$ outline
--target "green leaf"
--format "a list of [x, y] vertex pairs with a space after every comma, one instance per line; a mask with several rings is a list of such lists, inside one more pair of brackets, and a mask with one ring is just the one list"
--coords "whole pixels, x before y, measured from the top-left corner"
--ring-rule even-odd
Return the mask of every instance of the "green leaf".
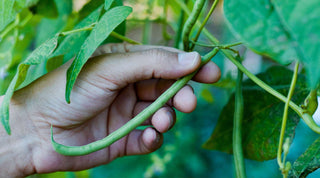
[[309, 0], [307, 1], [301, 0], [244, 0], [240, 1], [236, 0], [226, 0], [224, 3], [224, 8], [225, 16], [229, 22], [229, 25], [233, 31], [239, 38], [245, 42], [247, 46], [257, 52], [270, 57], [281, 64], [287, 64], [291, 62], [295, 59], [299, 59], [307, 68], [309, 84], [313, 89], [320, 80], [320, 72], [317, 68], [320, 64], [320, 44], [319, 46], [320, 36], [319, 32], [320, 28], [320, 17], [318, 13], [320, 10], [320, 4], [318, 0]]
[[44, 43], [34, 50], [28, 57], [24, 62], [19, 65], [17, 72], [10, 84], [3, 99], [3, 101], [0, 109], [1, 121], [4, 127], [8, 134], [12, 133], [11, 132], [9, 124], [9, 104], [12, 96], [14, 92], [19, 86], [26, 78], [28, 70], [31, 65], [38, 65], [45, 61], [54, 50], [56, 48], [58, 41], [58, 35], [55, 35], [55, 36]]
[[290, 172], [290, 176], [288, 177], [305, 177], [312, 172], [319, 168], [320, 168], [320, 148], [319, 150], [320, 144], [320, 136], [318, 139], [314, 141], [312, 145], [310, 145], [306, 151], [295, 161]]
[[[242, 127], [244, 131], [242, 136], [244, 153], [245, 158], [262, 161], [276, 158], [280, 131], [281, 129], [282, 116], [284, 105], [281, 101], [269, 94], [264, 90], [257, 86], [251, 81], [246, 81], [243, 85], [244, 109], [244, 113]], [[232, 153], [233, 114], [234, 108], [234, 94], [229, 100], [228, 104], [223, 108], [217, 124], [209, 140], [204, 144], [204, 148], [222, 151], [228, 153]], [[291, 80], [292, 72], [282, 67], [272, 67], [264, 73], [258, 75], [258, 77], [283, 94], [287, 95]], [[303, 76], [299, 76], [292, 100], [297, 103], [302, 103], [305, 96], [309, 93], [306, 89], [305, 79]], [[299, 121], [299, 117], [290, 108], [289, 112], [285, 138], [288, 137], [293, 138], [295, 128]]]
[[79, 20], [81, 20], [85, 18], [95, 10], [99, 7], [104, 4], [104, 0], [92, 0], [84, 6], [83, 7], [79, 12]]
[[[55, 56], [66, 55], [67, 60], [68, 60], [75, 56], [76, 54], [80, 50], [81, 46], [84, 42], [90, 32], [88, 31], [82, 31], [80, 32], [68, 35], [59, 45], [55, 51], [52, 55], [52, 57]], [[89, 26], [98, 21], [102, 8], [102, 6], [100, 6], [74, 27], [74, 30]]]
[[119, 24], [125, 20], [132, 10], [130, 7], [123, 6], [119, 6], [112, 9], [108, 11], [103, 15], [90, 34], [84, 43], [81, 47], [80, 51], [71, 65], [67, 72], [66, 100], [70, 104], [70, 94], [77, 77], [81, 70], [83, 66], [96, 49], [109, 35]]
[[104, 8], [106, 11], [109, 10], [109, 9], [111, 6], [114, 0], [105, 0], [105, 3]]
[[14, 20], [16, 14], [13, 8], [14, 2], [14, 0], [2, 0], [2, 2], [0, 4], [0, 32], [11, 22]]
[[6, 36], [2, 41], [0, 44], [0, 95], [3, 95], [7, 89], [14, 75], [14, 74], [10, 68], [13, 58], [13, 51], [16, 44], [18, 34], [18, 30], [14, 30]]
[[313, 89], [320, 81], [320, 71], [317, 66], [320, 66], [320, 27], [320, 4], [318, 0], [310, 0], [306, 1], [302, 0], [274, 0], [270, 2], [272, 2], [279, 17], [285, 28], [288, 32], [293, 40], [295, 48], [301, 61], [306, 67], [308, 74], [309, 83]]
[[[33, 9], [34, 14], [36, 14], [44, 16], [48, 18], [54, 18], [58, 17], [58, 12], [56, 4], [54, 1], [55, 0], [41, 0]], [[48, 8], [49, 7], [51, 8]]]
[[17, 14], [24, 8], [29, 7], [36, 4], [39, 1], [37, 0], [2, 0], [0, 4], [0, 32], [9, 24], [15, 19]]
[[283, 26], [277, 14], [269, 0], [244, 0], [240, 1], [236, 0], [225, 0], [224, 3], [224, 10], [225, 16], [229, 22], [229, 25], [238, 38], [245, 42], [247, 46], [256, 52], [267, 56], [282, 64], [287, 64], [291, 62], [297, 58], [296, 52], [292, 46], [292, 41], [289, 35]]

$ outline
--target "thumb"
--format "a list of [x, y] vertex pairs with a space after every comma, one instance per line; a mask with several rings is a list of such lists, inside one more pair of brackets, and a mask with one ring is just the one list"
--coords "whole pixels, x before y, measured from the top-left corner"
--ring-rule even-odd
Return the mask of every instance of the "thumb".
[[[107, 89], [118, 89], [123, 87], [130, 83], [153, 78], [174, 79], [181, 77], [193, 72], [200, 66], [201, 60], [200, 55], [196, 52], [174, 52], [167, 50], [158, 48], [160, 49], [150, 49], [142, 51], [131, 52], [125, 53], [107, 54], [90, 59], [86, 67], [86, 72], [92, 77], [99, 77], [106, 80], [98, 83], [104, 83], [109, 85]], [[97, 82], [97, 79], [92, 80]], [[99, 78], [98, 81], [102, 81]]]

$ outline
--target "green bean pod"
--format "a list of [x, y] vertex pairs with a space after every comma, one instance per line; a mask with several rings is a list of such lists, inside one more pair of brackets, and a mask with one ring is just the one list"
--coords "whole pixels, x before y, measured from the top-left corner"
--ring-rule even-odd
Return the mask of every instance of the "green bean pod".
[[192, 28], [195, 24], [197, 20], [204, 5], [205, 1], [206, 0], [196, 0], [194, 7], [186, 22], [185, 23], [182, 33], [182, 38], [184, 46], [184, 50], [187, 51], [189, 51], [189, 38]]
[[[63, 155], [71, 156], [75, 156], [86, 155], [96, 151], [100, 150], [109, 146], [113, 143], [122, 138], [128, 134], [133, 130], [139, 126], [165, 104], [171, 98], [184, 86], [186, 85], [188, 81], [192, 79], [199, 69], [198, 70], [178, 80], [168, 89], [155, 101], [149, 106], [136, 116], [120, 128], [107, 136], [103, 139], [81, 146], [68, 146], [60, 144], [55, 141], [53, 137], [53, 130], [51, 125], [51, 139], [52, 145], [55, 151]], [[202, 58], [201, 66], [209, 62], [211, 58], [215, 56], [219, 50], [219, 48], [215, 48], [211, 51]]]

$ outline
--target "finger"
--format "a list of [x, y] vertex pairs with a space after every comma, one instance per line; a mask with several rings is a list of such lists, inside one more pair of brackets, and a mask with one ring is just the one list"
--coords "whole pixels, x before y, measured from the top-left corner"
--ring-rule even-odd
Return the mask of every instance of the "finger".
[[185, 113], [189, 113], [193, 111], [196, 107], [197, 101], [197, 99], [195, 95], [191, 86], [187, 85], [181, 89], [173, 98], [173, 107], [174, 107], [178, 110]]
[[137, 97], [139, 100], [148, 101], [152, 101], [156, 99], [172, 85], [175, 81], [175, 80], [154, 79], [153, 79], [149, 79], [151, 80], [146, 80], [138, 82], [135, 84], [135, 88]]
[[135, 130], [128, 135], [128, 137], [126, 147], [126, 155], [137, 155], [150, 153], [161, 147], [161, 146], [163, 142], [163, 136], [153, 128], [147, 128], [143, 131], [139, 130]]
[[[135, 87], [136, 89], [136, 93], [139, 100], [146, 101], [151, 101], [149, 102], [156, 100], [169, 86], [174, 81], [162, 80], [157, 80], [153, 79], [155, 80], [150, 80], [146, 81], [138, 82]], [[196, 102], [196, 97], [194, 94], [192, 87], [188, 85], [187, 85], [181, 89], [167, 104], [174, 107], [179, 110], [179, 111], [188, 113], [193, 111], [195, 109], [197, 101]]]
[[221, 73], [220, 69], [214, 62], [210, 61], [205, 65], [201, 67], [199, 71], [193, 78], [193, 80], [198, 82], [205, 83], [213, 83], [217, 82], [220, 78], [221, 77]]
[[[100, 87], [105, 87], [110, 90], [116, 90], [123, 87], [129, 83], [133, 83], [137, 81], [153, 78], [175, 79], [181, 77], [190, 73], [194, 71], [200, 64], [201, 60], [199, 54], [195, 52], [185, 53], [176, 53], [168, 51], [161, 49], [151, 49], [151, 50], [129, 53], [122, 53], [99, 56], [95, 58], [90, 60], [86, 65], [85, 70], [83, 70], [87, 72], [87, 80], [94, 81], [99, 81], [97, 85], [104, 84]], [[103, 82], [100, 82], [102, 78]]]
[[171, 52], [180, 53], [185, 51], [183, 51], [175, 48], [163, 46], [147, 45], [135, 45], [124, 43], [109, 43], [104, 45], [103, 45], [96, 49], [95, 53], [94, 51], [94, 56], [96, 56], [108, 53], [119, 53], [132, 52], [143, 51], [157, 48], [160, 49], [166, 50]]
[[[173, 126], [176, 121], [176, 116], [175, 112], [172, 108], [168, 106], [165, 106], [161, 108], [156, 112], [147, 120], [141, 125], [150, 125], [152, 124], [158, 132], [162, 133], [166, 132], [173, 127]], [[151, 102], [138, 102], [134, 110], [134, 112], [135, 116], [139, 114], [141, 112], [151, 104]]]

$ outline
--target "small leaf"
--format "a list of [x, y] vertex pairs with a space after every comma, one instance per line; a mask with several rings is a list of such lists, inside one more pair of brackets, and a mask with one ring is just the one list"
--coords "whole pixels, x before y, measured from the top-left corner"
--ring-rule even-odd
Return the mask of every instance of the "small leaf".
[[213, 103], [214, 101], [214, 99], [211, 93], [208, 89], [203, 89], [200, 94], [200, 95], [203, 99], [209, 103]]
[[66, 101], [70, 104], [70, 94], [77, 77], [81, 70], [83, 66], [96, 49], [110, 34], [119, 24], [125, 20], [132, 10], [130, 7], [123, 6], [119, 6], [112, 9], [106, 12], [101, 18], [98, 23], [94, 28], [82, 46], [79, 53], [77, 55], [67, 72], [67, 76], [66, 97]]
[[[68, 60], [75, 56], [77, 52], [79, 52], [81, 46], [84, 42], [90, 32], [88, 31], [84, 31], [80, 32], [68, 35], [59, 45], [55, 51], [52, 55], [52, 57], [54, 56], [67, 55], [67, 60]], [[100, 15], [102, 9], [102, 5], [94, 11], [85, 18], [74, 27], [74, 30], [89, 26], [96, 22], [97, 22], [98, 19]]]
[[18, 88], [21, 83], [25, 80], [28, 70], [31, 65], [36, 65], [40, 64], [49, 57], [49, 55], [53, 52], [57, 45], [58, 41], [58, 35], [55, 35], [55, 36], [41, 45], [32, 52], [24, 62], [19, 65], [17, 72], [10, 84], [3, 99], [3, 101], [0, 109], [0, 113], [1, 121], [4, 127], [8, 134], [10, 134], [11, 133], [9, 123], [9, 104], [12, 96], [16, 88]]
[[320, 148], [319, 150], [320, 144], [320, 137], [314, 141], [312, 145], [310, 145], [308, 149], [295, 161], [290, 172], [290, 176], [288, 177], [305, 177], [312, 172], [319, 168], [320, 168]]
[[111, 6], [114, 0], [105, 0], [105, 3], [104, 8], [106, 11], [109, 10], [109, 9]]
[[[246, 81], [243, 85], [244, 109], [244, 114], [242, 126], [243, 130], [242, 138], [243, 142], [244, 156], [250, 159], [261, 161], [272, 159], [276, 157], [280, 131], [281, 129], [282, 116], [284, 105], [281, 101], [271, 95], [256, 85], [251, 81]], [[234, 94], [229, 100], [228, 104], [223, 108], [217, 124], [209, 140], [204, 144], [204, 148], [222, 151], [228, 153], [232, 153], [233, 114], [234, 108]], [[272, 67], [264, 73], [258, 75], [258, 77], [283, 94], [286, 95], [288, 91], [290, 84], [292, 72], [282, 67]], [[292, 100], [297, 103], [301, 103], [308, 92], [305, 88], [305, 80], [303, 76], [299, 76], [295, 90], [295, 92]], [[299, 121], [299, 117], [290, 108], [289, 112], [285, 138], [294, 136], [294, 131]]]

